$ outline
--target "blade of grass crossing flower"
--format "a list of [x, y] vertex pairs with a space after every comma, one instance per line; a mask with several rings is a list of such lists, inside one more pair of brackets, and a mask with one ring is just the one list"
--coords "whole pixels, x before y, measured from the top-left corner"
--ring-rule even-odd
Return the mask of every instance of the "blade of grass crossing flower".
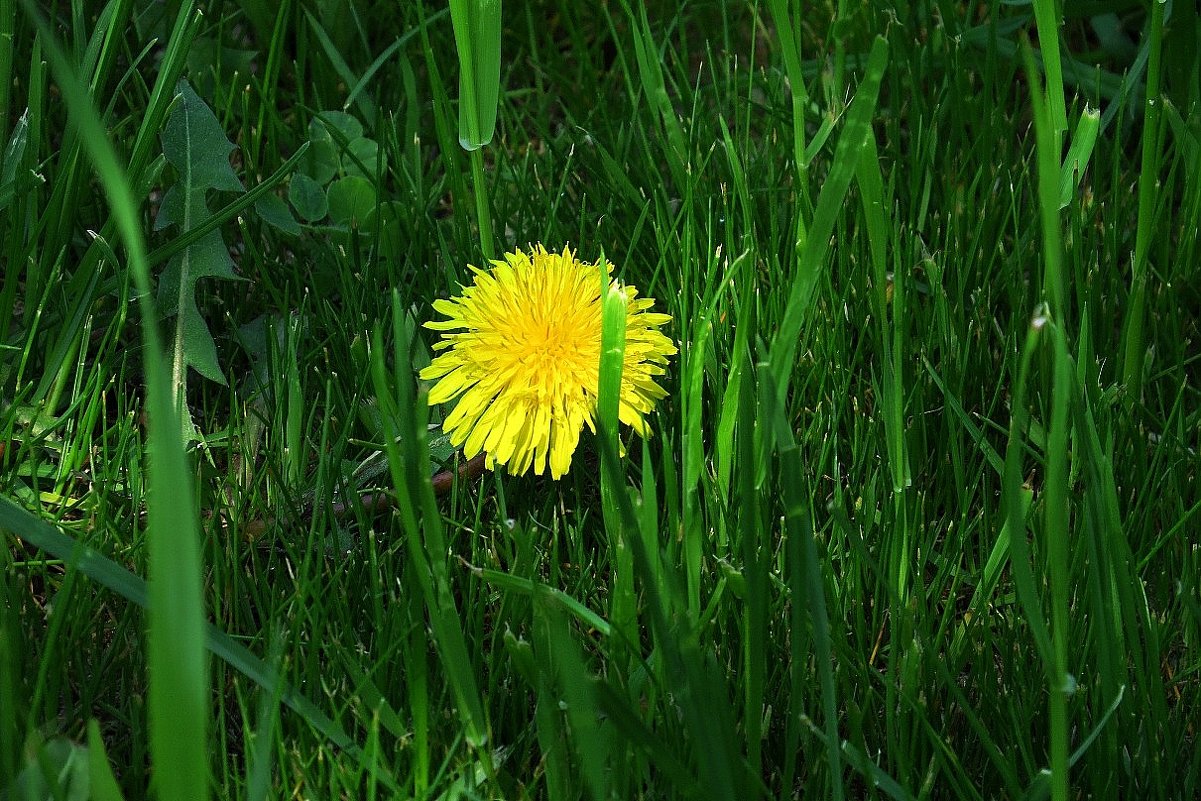
[[[618, 435], [619, 409], [626, 335], [627, 298], [624, 291], [617, 282], [610, 280], [606, 261], [602, 255], [598, 266], [602, 303], [602, 327], [597, 406], [598, 434], [611, 442], [614, 448], [619, 448]], [[614, 571], [609, 618], [621, 635], [615, 646], [620, 653], [626, 649], [623, 643], [637, 642], [637, 601], [634, 588], [633, 559], [628, 540], [639, 529], [623, 527], [616, 496], [626, 494], [625, 478], [614, 481], [608, 474], [601, 474], [602, 513], [610, 544], [610, 556]], [[615, 657], [624, 662], [629, 654]]]
[[395, 388], [390, 387], [384, 363], [381, 332], [376, 328], [372, 358], [372, 375], [386, 430], [385, 440], [392, 480], [399, 497], [398, 506], [417, 580], [426, 604], [435, 643], [456, 704], [463, 719], [467, 741], [490, 774], [492, 767], [488, 748], [488, 728], [450, 581], [443, 524], [428, 471], [429, 455], [426, 437], [428, 409], [423, 396], [415, 396], [409, 337], [405, 332], [404, 313], [399, 294], [394, 293], [392, 303], [392, 330], [394, 341]]
[[1149, 28], [1150, 48], [1144, 102], [1141, 161], [1138, 182], [1138, 211], [1134, 257], [1131, 272], [1130, 299], [1121, 337], [1122, 360], [1121, 380], [1127, 390], [1127, 398], [1136, 403], [1141, 399], [1146, 346], [1143, 329], [1148, 275], [1148, 256], [1153, 237], [1162, 229], [1156, 220], [1160, 179], [1162, 148], [1159, 132], [1161, 111], [1160, 84], [1164, 29], [1164, 2], [1152, 2]]
[[78, 80], [53, 36], [28, 2], [25, 10], [35, 20], [73, 122], [79, 132], [117, 220], [140, 295], [150, 423], [148, 525], [149, 562], [148, 704], [151, 752], [159, 795], [180, 801], [208, 798], [209, 782], [208, 745], [208, 684], [199, 536], [190, 477], [152, 301], [145, 246], [130, 185], [85, 87]]
[[[641, 537], [631, 538], [635, 569], [644, 591], [656, 646], [662, 654], [660, 681], [669, 688], [695, 746], [701, 779], [711, 798], [731, 800], [748, 797], [742, 790], [745, 768], [737, 758], [734, 744], [729, 736], [734, 729], [731, 712], [724, 688], [712, 676], [712, 664], [705, 662], [689, 617], [667, 615], [668, 604], [678, 599], [677, 583], [668, 572], [657, 582], [655, 569]], [[610, 437], [600, 436], [597, 441], [601, 456], [601, 466], [615, 483], [624, 481], [624, 474], [615, 444]], [[629, 493], [618, 493], [616, 498], [623, 525], [633, 531], [639, 523]]]
[[782, 318], [770, 348], [770, 363], [777, 389], [781, 398], [786, 397], [803, 327], [808, 319], [810, 305], [828, 252], [835, 224], [844, 211], [843, 201], [857, 167], [862, 149], [871, 133], [871, 120], [874, 113], [881, 80], [887, 62], [888, 46], [884, 39], [877, 37], [872, 46], [864, 77], [848, 109], [845, 127], [839, 138], [828, 177], [820, 192], [809, 233], [799, 247], [797, 268]]

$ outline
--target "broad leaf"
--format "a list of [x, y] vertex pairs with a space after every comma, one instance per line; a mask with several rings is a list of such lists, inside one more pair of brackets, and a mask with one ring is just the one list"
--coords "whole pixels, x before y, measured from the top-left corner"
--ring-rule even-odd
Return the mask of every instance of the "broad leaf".
[[[182, 235], [202, 224], [211, 216], [206, 197], [210, 191], [242, 191], [243, 187], [230, 165], [229, 155], [234, 149], [213, 113], [185, 81], [180, 81], [176, 106], [168, 117], [162, 136], [164, 156], [177, 172], [178, 180], [164, 195], [155, 224], [156, 230], [176, 225]], [[158, 297], [165, 316], [177, 316], [173, 348], [173, 372], [177, 397], [184, 397], [187, 367], [191, 367], [206, 378], [224, 384], [212, 335], [199, 310], [196, 300], [196, 283], [201, 278], [236, 279], [231, 260], [219, 230], [213, 230], [174, 256], [160, 275]]]

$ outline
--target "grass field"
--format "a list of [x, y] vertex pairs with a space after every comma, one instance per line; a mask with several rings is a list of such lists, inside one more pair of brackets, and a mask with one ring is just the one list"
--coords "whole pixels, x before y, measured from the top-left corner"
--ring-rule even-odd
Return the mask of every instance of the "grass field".
[[[1201, 797], [1201, 460], [1201, 21], [1192, 2], [734, 2], [350, 2], [346, 0], [0, 3], [0, 798], [845, 799], [1184, 799]], [[602, 374], [598, 434], [585, 431], [563, 479], [468, 467], [439, 427], [452, 405], [427, 405], [435, 300], [455, 296], [490, 259], [535, 244], [614, 264], [614, 276], [655, 300], [674, 345], [647, 439], [613, 426], [617, 372]]]

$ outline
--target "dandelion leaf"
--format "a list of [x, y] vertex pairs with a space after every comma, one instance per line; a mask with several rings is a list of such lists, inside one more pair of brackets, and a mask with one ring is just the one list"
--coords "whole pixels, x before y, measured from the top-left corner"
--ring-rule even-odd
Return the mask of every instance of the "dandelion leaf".
[[[213, 191], [243, 191], [243, 186], [231, 166], [229, 157], [235, 146], [229, 141], [214, 114], [185, 80], [178, 85], [176, 102], [166, 122], [162, 135], [163, 154], [176, 171], [177, 181], [164, 193], [155, 223], [156, 231], [176, 225], [180, 236], [200, 226], [211, 216], [206, 197]], [[201, 237], [173, 257], [159, 277], [158, 300], [166, 316], [177, 318], [174, 339], [176, 390], [182, 397], [187, 366], [206, 378], [224, 384], [213, 337], [200, 311], [196, 296], [197, 283], [201, 278], [237, 279], [227, 248], [218, 229]]]

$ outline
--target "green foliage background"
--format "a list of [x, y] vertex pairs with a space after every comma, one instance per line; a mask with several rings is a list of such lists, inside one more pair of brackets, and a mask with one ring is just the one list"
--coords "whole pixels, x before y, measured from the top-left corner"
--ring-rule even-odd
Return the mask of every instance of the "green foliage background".
[[[0, 571], [0, 791], [12, 798], [226, 797], [617, 798], [1190, 798], [1201, 794], [1201, 593], [1198, 589], [1198, 235], [1201, 219], [1201, 23], [1191, 3], [666, 3], [484, 3], [501, 51], [496, 134], [469, 154], [461, 144], [460, 50], [448, 6], [338, 0], [52, 3], [43, 13], [0, 0]], [[648, 442], [628, 438], [620, 461], [611, 431], [585, 442], [565, 480], [485, 474], [435, 494], [430, 475], [457, 464], [414, 375], [428, 360], [430, 302], [455, 292], [487, 255], [536, 242], [601, 257], [672, 316], [677, 356]], [[177, 136], [184, 120], [206, 132], [202, 149]]]

